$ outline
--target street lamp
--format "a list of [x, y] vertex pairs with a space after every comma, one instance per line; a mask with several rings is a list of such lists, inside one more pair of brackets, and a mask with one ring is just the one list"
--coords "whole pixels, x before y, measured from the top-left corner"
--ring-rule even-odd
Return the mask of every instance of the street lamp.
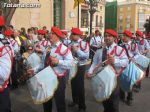
[[85, 0], [86, 4], [88, 4], [90, 7], [89, 11], [90, 15], [90, 34], [92, 34], [92, 28], [93, 16], [94, 14], [97, 10], [97, 6], [100, 1], [101, 0]]

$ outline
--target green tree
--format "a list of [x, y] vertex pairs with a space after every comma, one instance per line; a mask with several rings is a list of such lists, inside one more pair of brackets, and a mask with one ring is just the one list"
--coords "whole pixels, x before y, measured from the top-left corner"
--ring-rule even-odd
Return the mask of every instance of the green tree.
[[19, 0], [0, 0], [0, 15], [3, 15], [5, 20], [5, 24], [8, 25], [9, 25], [14, 13], [16, 9], [17, 8], [10, 8], [4, 7], [4, 3], [8, 3], [17, 4], [19, 3]]
[[148, 20], [147, 18], [145, 25], [144, 23], [144, 27], [146, 31], [146, 33], [150, 32], [150, 16]]

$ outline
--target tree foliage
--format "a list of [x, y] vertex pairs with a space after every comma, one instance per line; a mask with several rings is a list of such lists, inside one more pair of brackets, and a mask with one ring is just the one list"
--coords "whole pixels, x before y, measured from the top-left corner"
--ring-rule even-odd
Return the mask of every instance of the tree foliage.
[[147, 18], [145, 25], [144, 23], [144, 27], [146, 31], [146, 33], [150, 32], [150, 16], [148, 20]]
[[0, 15], [3, 15], [5, 19], [5, 24], [8, 25], [9, 25], [14, 13], [16, 9], [17, 8], [10, 8], [4, 7], [4, 3], [8, 3], [17, 4], [19, 3], [19, 0], [0, 0]]

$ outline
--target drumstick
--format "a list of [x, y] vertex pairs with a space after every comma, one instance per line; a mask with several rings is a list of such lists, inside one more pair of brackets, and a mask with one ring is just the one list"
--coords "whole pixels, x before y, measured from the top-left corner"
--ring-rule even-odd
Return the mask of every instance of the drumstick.
[[[95, 76], [97, 72], [99, 72], [98, 68], [99, 68], [107, 61], [109, 60], [107, 59], [108, 60], [105, 60], [97, 65], [93, 71], [93, 73], [91, 73], [95, 75], [90, 75], [92, 76], [91, 77]], [[115, 57], [114, 54], [113, 57]]]

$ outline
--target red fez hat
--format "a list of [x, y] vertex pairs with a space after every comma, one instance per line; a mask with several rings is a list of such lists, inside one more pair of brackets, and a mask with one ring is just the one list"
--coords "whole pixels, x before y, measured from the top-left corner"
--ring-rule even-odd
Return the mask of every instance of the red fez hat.
[[5, 22], [3, 16], [0, 16], [0, 26], [4, 26]]
[[73, 34], [78, 35], [82, 35], [82, 33], [79, 28], [72, 28], [71, 31]]
[[122, 33], [125, 35], [131, 38], [132, 38], [132, 33], [128, 30], [126, 30]]
[[62, 37], [62, 33], [60, 29], [54, 26], [51, 28], [51, 31], [55, 33], [58, 37]]
[[141, 38], [143, 35], [144, 34], [140, 31], [136, 31], [136, 35], [140, 36]]
[[110, 29], [106, 29], [105, 32], [106, 33], [107, 33], [115, 37], [119, 36], [118, 35], [114, 30]]
[[10, 36], [14, 33], [10, 30], [5, 30], [4, 33], [5, 36]]
[[65, 31], [63, 31], [61, 32], [65, 35], [69, 34]]
[[43, 30], [38, 30], [38, 34], [41, 35], [39, 34], [44, 35], [47, 33]]

